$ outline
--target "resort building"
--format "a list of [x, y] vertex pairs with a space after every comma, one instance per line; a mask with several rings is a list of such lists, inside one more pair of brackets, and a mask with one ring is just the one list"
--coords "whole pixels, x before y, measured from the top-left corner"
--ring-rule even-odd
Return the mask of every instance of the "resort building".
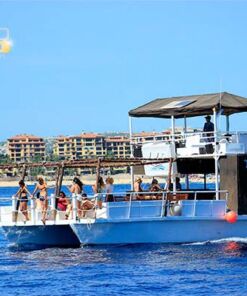
[[[104, 135], [93, 133], [84, 133], [79, 135], [73, 136], [60, 136], [56, 138], [53, 147], [53, 154], [61, 159], [66, 159], [71, 160], [94, 157], [101, 156], [110, 156], [119, 158], [124, 157], [131, 157], [130, 144], [130, 138], [126, 135]], [[138, 145], [139, 149], [141, 148], [142, 144], [148, 142], [169, 140], [171, 132], [168, 130], [161, 132], [148, 132], [134, 133], [132, 138], [134, 146]], [[177, 134], [182, 134], [179, 130]]]
[[98, 156], [105, 156], [104, 138], [102, 135], [93, 133], [85, 133], [75, 136], [59, 136], [55, 141], [53, 148], [53, 154], [61, 158], [62, 159], [66, 159], [70, 160], [77, 159], [88, 158]]
[[106, 137], [102, 135], [98, 134], [90, 133], [85, 133], [80, 135], [67, 137], [61, 136], [56, 139], [53, 148], [53, 154], [63, 159], [78, 159], [94, 157], [101, 156], [126, 157], [130, 157], [130, 142], [128, 137], [122, 136], [110, 136]]
[[113, 136], [111, 137], [106, 137], [105, 140], [106, 155], [120, 158], [123, 157], [130, 157], [130, 139], [124, 136]]
[[[161, 132], [146, 132], [134, 133], [132, 137], [132, 141], [134, 145], [136, 144], [140, 145], [145, 143], [148, 142], [169, 141], [172, 141], [171, 136], [172, 132], [171, 128], [168, 129]], [[181, 138], [185, 132], [183, 127], [176, 127], [175, 130], [175, 140], [181, 139]], [[187, 128], [186, 132], [189, 133], [193, 133], [197, 131], [196, 129], [188, 128]]]
[[30, 135], [22, 134], [24, 135], [18, 135], [8, 139], [7, 142], [7, 153], [11, 161], [15, 162], [26, 161], [30, 161], [35, 159], [36, 158], [42, 161], [45, 157], [45, 143], [43, 138]]
[[170, 132], [168, 129], [167, 131], [159, 132], [146, 132], [134, 133], [133, 136], [133, 143], [135, 144], [140, 143], [138, 144], [148, 142], [169, 140], [170, 136]]

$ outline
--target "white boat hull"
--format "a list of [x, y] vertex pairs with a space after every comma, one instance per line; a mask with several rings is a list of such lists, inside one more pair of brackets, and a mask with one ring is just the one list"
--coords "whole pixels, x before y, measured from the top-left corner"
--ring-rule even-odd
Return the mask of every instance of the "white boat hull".
[[33, 226], [1, 226], [6, 238], [9, 242], [11, 247], [31, 248], [31, 249], [51, 247], [79, 247], [80, 243], [77, 237], [69, 225], [52, 225], [40, 226], [37, 225]]
[[113, 222], [105, 221], [88, 224], [75, 223], [71, 225], [81, 244], [85, 245], [114, 244], [125, 244], [148, 243], [186, 243], [206, 241], [235, 237], [243, 238], [247, 238], [247, 216], [240, 218], [236, 223], [231, 224], [222, 219], [208, 218], [194, 218], [188, 219], [178, 217], [159, 219], [161, 220], [123, 221], [115, 221]]

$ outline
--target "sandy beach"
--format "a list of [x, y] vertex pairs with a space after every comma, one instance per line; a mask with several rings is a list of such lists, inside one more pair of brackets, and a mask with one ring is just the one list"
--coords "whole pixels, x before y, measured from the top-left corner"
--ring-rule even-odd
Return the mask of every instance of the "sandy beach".
[[[113, 175], [114, 180], [114, 184], [130, 184], [131, 182], [131, 176], [128, 174], [120, 174], [116, 175]], [[11, 180], [9, 179], [5, 179], [7, 180], [1, 179], [0, 182], [0, 187], [17, 187], [18, 185], [19, 179], [16, 178]], [[96, 177], [95, 175], [91, 175], [89, 176], [85, 176], [79, 177], [82, 182], [86, 185], [93, 185], [95, 182]], [[63, 184], [64, 185], [71, 185], [73, 178], [74, 177], [64, 177]], [[141, 176], [143, 180], [143, 183], [147, 183], [151, 182], [152, 178], [152, 177]], [[55, 186], [55, 180], [48, 180], [44, 176], [44, 179], [48, 181], [47, 182], [48, 186]], [[28, 180], [24, 182], [28, 185], [32, 185], [36, 183], [36, 181], [28, 181]], [[160, 181], [159, 182], [163, 183], [165, 182], [165, 178], [156, 178]], [[108, 176], [105, 176], [104, 179]]]
[[[114, 184], [131, 184], [131, 178], [130, 174], [119, 174], [111, 176], [114, 178]], [[14, 179], [7, 178], [3, 178], [1, 179], [0, 180], [0, 187], [16, 187], [18, 186], [19, 178], [12, 178]], [[79, 177], [84, 184], [87, 185], [93, 185], [95, 182], [96, 176], [94, 175], [87, 176], [89, 175], [85, 176]], [[202, 177], [191, 177], [189, 182], [203, 183], [204, 181]], [[152, 179], [152, 177], [145, 176], [141, 175], [135, 175], [141, 177], [143, 181], [143, 183], [151, 183]], [[73, 178], [74, 177], [64, 177], [63, 184], [64, 185], [71, 185]], [[48, 178], [44, 177], [47, 181], [48, 186], [55, 186], [55, 180], [49, 180]], [[158, 177], [155, 179], [157, 179], [159, 183], [166, 183], [166, 177], [162, 178], [163, 177]], [[28, 180], [24, 182], [28, 185], [32, 185], [36, 183], [36, 181], [30, 181]], [[211, 183], [215, 181], [214, 180], [213, 178], [211, 179], [207, 179], [207, 183]], [[181, 178], [181, 183], [185, 182], [184, 178]], [[105, 179], [107, 176], [102, 177]]]

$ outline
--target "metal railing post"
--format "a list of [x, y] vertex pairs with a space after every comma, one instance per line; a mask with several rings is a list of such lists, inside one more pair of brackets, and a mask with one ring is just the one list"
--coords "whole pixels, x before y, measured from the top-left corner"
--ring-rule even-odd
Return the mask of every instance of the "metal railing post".
[[161, 212], [161, 216], [160, 214], [161, 218], [164, 214], [163, 213], [165, 212], [164, 207], [164, 197], [165, 193], [163, 191], [162, 196], [162, 201]]
[[[132, 199], [132, 193], [130, 193], [129, 209], [128, 218], [129, 220], [130, 218], [131, 213]], [[135, 194], [134, 192], [133, 194]]]
[[36, 224], [36, 219], [35, 206], [35, 202], [34, 198], [31, 198], [30, 203], [31, 218], [31, 222], [32, 224]]
[[76, 194], [73, 194], [72, 197], [72, 207], [73, 217], [73, 221], [76, 222], [77, 218], [77, 198]]
[[50, 201], [51, 199], [51, 211], [54, 222], [55, 222], [56, 218], [56, 198], [55, 194], [51, 194], [50, 199], [51, 197]]
[[196, 211], [196, 207], [197, 195], [197, 191], [195, 191], [194, 194], [194, 202], [193, 215], [195, 218]]
[[17, 204], [17, 197], [13, 195], [12, 198], [12, 222], [17, 222], [18, 213]]
[[225, 213], [228, 207], [229, 191], [228, 193], [228, 190], [225, 194], [226, 204]]

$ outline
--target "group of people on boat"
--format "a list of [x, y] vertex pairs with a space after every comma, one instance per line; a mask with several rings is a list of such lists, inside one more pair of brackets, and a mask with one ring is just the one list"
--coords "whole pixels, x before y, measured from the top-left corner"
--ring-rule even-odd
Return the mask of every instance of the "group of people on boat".
[[25, 180], [20, 180], [19, 183], [19, 189], [15, 196], [18, 197], [16, 208], [16, 215], [15, 219], [17, 219], [18, 212], [19, 208], [20, 210], [23, 214], [27, 222], [29, 220], [28, 211], [27, 207], [29, 198], [34, 198], [36, 192], [37, 192], [36, 199], [36, 204], [39, 209], [41, 209], [42, 215], [42, 220], [45, 225], [46, 213], [48, 205], [48, 201], [47, 196], [48, 196], [47, 189], [47, 185], [42, 177], [38, 177], [38, 183], [35, 188], [33, 193], [30, 193], [24, 181]]
[[[109, 176], [105, 180], [99, 175], [97, 182], [91, 187], [94, 194], [93, 199], [88, 198], [87, 194], [84, 189], [84, 184], [78, 177], [74, 177], [72, 185], [67, 187], [70, 193], [76, 198], [77, 214], [77, 218], [80, 219], [86, 216], [87, 211], [98, 208], [98, 209], [102, 209], [103, 201], [108, 202], [112, 202], [116, 200], [113, 194], [114, 190], [114, 179]], [[24, 216], [26, 221], [29, 220], [28, 209], [28, 199], [35, 199], [36, 203], [36, 208], [41, 211], [41, 221], [45, 224], [47, 218], [48, 202], [48, 187], [43, 177], [39, 177], [37, 185], [32, 193], [29, 191], [23, 180], [20, 180], [19, 185], [19, 189], [15, 196], [18, 197], [16, 209], [16, 220], [19, 209]], [[136, 177], [134, 184], [134, 195], [132, 199], [141, 200], [148, 196], [157, 197], [162, 194], [162, 191], [173, 191], [174, 189], [173, 183], [168, 182], [164, 188], [160, 185], [157, 179], [153, 178], [151, 183], [148, 189], [144, 190], [141, 177]], [[58, 197], [56, 197], [56, 210], [61, 211], [65, 213], [65, 219], [72, 217], [72, 205], [71, 198], [67, 197], [64, 191], [60, 191]], [[175, 189], [178, 191], [182, 189], [179, 176], [175, 178]]]
[[143, 189], [142, 184], [142, 179], [139, 177], [138, 176], [135, 180], [134, 185], [134, 192], [136, 192], [135, 198], [138, 200], [142, 200], [145, 194], [147, 193], [151, 193], [152, 196], [158, 196], [155, 193], [159, 192], [160, 193], [163, 191], [168, 191], [166, 190], [172, 191], [175, 189], [178, 191], [182, 190], [182, 187], [180, 182], [180, 178], [178, 177], [175, 178], [175, 188], [174, 187], [172, 182], [168, 182], [164, 187], [161, 186], [156, 178], [153, 178], [151, 183], [148, 189], [146, 190]]
[[[75, 196], [77, 201], [78, 217], [79, 219], [85, 216], [86, 211], [97, 207], [101, 209], [103, 202], [103, 198], [105, 195], [105, 201], [110, 202], [114, 201], [113, 191], [114, 189], [113, 185], [114, 181], [113, 177], [108, 176], [104, 182], [103, 178], [99, 176], [98, 180], [92, 187], [94, 194], [94, 199], [92, 200], [88, 199], [86, 194], [84, 190], [84, 185], [78, 177], [74, 177], [72, 185], [68, 187], [71, 194]], [[24, 216], [26, 221], [30, 220], [29, 219], [28, 212], [28, 207], [27, 207], [29, 199], [35, 198], [36, 202], [36, 207], [41, 210], [42, 216], [41, 221], [45, 224], [47, 214], [48, 204], [48, 187], [46, 183], [42, 177], [38, 177], [38, 182], [32, 194], [29, 190], [22, 179], [19, 182], [19, 191], [14, 195], [18, 198], [16, 208], [16, 216], [15, 220], [17, 219], [18, 211], [19, 209]], [[72, 204], [70, 199], [66, 195], [64, 191], [60, 191], [59, 195], [56, 199], [56, 210], [65, 212], [65, 219], [69, 218], [72, 212]]]

